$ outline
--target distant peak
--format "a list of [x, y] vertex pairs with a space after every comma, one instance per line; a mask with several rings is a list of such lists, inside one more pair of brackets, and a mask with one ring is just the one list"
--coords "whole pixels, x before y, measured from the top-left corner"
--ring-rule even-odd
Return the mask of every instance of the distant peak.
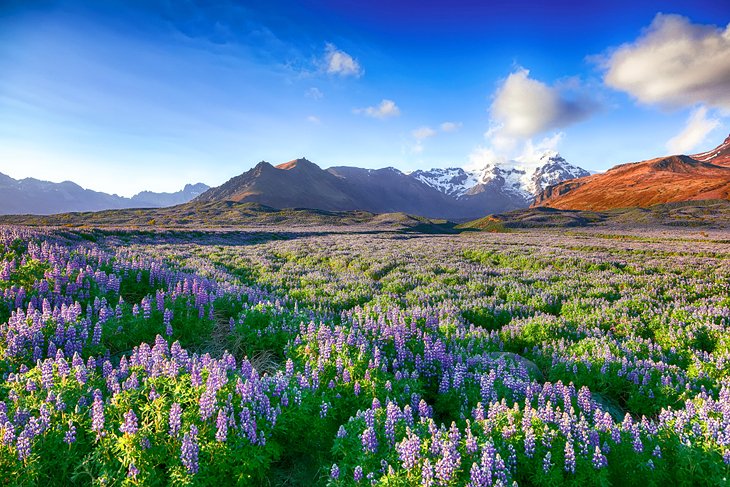
[[315, 164], [305, 158], [299, 158], [294, 160], [293, 160], [274, 166], [278, 169], [289, 170], [293, 169], [297, 167], [310, 166], [317, 166]]

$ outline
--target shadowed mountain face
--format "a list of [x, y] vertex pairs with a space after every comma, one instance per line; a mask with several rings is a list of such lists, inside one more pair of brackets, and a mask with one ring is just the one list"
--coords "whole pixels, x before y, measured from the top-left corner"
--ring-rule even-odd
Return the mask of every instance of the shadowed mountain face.
[[548, 187], [538, 195], [533, 206], [542, 206], [560, 209], [585, 210], [603, 210], [632, 207], [646, 207], [658, 204], [684, 201], [718, 199], [730, 199], [730, 136], [718, 147], [710, 151], [692, 156], [676, 155], [616, 166], [606, 172], [559, 183]]
[[183, 190], [173, 193], [164, 193], [142, 192], [130, 198], [85, 189], [75, 183], [68, 181], [56, 183], [29, 178], [17, 180], [0, 173], [0, 214], [50, 214], [75, 211], [94, 211], [110, 209], [169, 206], [186, 202], [197, 196], [206, 190], [208, 186], [201, 183], [193, 185], [186, 185]]
[[[362, 210], [377, 213], [403, 212], [431, 218], [443, 218], [459, 221], [469, 220], [488, 213], [501, 212], [528, 206], [532, 196], [528, 191], [513, 187], [508, 177], [502, 177], [500, 170], [485, 176], [470, 174], [461, 169], [439, 169], [406, 174], [394, 168], [370, 169], [342, 166], [324, 169], [305, 159], [297, 159], [277, 166], [262, 162], [249, 171], [233, 178], [219, 187], [212, 188], [195, 200], [201, 202], [222, 201], [253, 202], [277, 208], [313, 208], [332, 211]], [[461, 180], [459, 190], [454, 190], [453, 184], [442, 183], [447, 177]]]
[[220, 201], [253, 202], [277, 208], [314, 208], [332, 211], [358, 209], [354, 200], [348, 193], [343, 179], [324, 171], [316, 165], [304, 159], [298, 159], [275, 167], [263, 160], [250, 170], [231, 179], [219, 187], [211, 188], [195, 200], [205, 202]]

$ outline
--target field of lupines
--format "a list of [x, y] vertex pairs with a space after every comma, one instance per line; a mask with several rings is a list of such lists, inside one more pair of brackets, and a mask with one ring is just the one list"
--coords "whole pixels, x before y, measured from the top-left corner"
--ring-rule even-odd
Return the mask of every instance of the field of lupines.
[[371, 233], [198, 233], [156, 234], [77, 232], [2, 227], [0, 234], [0, 474], [3, 485], [210, 485], [451, 486], [724, 485], [730, 472], [730, 251], [728, 243], [700, 238], [671, 239], [530, 232], [436, 236]]

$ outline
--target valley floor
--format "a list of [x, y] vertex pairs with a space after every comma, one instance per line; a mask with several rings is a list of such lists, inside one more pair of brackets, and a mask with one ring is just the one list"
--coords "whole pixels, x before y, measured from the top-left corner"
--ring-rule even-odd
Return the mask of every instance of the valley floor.
[[725, 485], [730, 468], [730, 234], [719, 230], [668, 228], [622, 230], [608, 227], [431, 235], [372, 227], [218, 231], [133, 231], [4, 226], [0, 228], [0, 475], [6, 485], [468, 485], [472, 486], [639, 485]]

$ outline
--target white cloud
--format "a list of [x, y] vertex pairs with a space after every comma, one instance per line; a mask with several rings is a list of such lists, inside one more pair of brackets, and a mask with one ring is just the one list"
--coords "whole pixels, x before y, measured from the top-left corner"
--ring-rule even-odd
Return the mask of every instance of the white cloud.
[[311, 115], [306, 118], [306, 119], [308, 122], [316, 124], [318, 124], [322, 121], [318, 117], [314, 115]]
[[479, 170], [490, 164], [496, 164], [506, 162], [507, 158], [496, 152], [493, 148], [489, 147], [477, 146], [468, 156], [468, 162], [464, 168], [468, 170]]
[[531, 139], [526, 140], [520, 150], [520, 154], [515, 157], [515, 160], [524, 164], [534, 164], [539, 162], [539, 160], [546, 152], [551, 151], [557, 152], [557, 148], [564, 136], [564, 132], [558, 132], [551, 136], [546, 137], [536, 142]]
[[582, 94], [571, 94], [562, 89], [550, 86], [540, 81], [530, 78], [528, 70], [521, 68], [508, 76], [497, 91], [490, 109], [491, 116], [496, 128], [492, 130], [492, 136], [528, 138], [550, 130], [560, 129], [586, 118], [594, 112], [598, 107], [595, 101]]
[[373, 106], [361, 109], [355, 109], [353, 113], [362, 114], [370, 117], [382, 119], [398, 116], [400, 115], [400, 110], [393, 100], [383, 99], [378, 106]]
[[478, 146], [469, 154], [466, 169], [475, 170], [483, 169], [487, 164], [500, 164], [519, 163], [521, 167], [539, 164], [540, 157], [549, 151], [553, 151], [557, 152], [557, 147], [561, 141], [564, 135], [561, 131], [555, 134], [536, 141], [529, 139], [524, 140], [510, 139], [513, 143], [511, 147], [507, 148], [497, 147], [493, 144], [489, 146]]
[[650, 26], [632, 43], [622, 45], [603, 59], [602, 64], [605, 71], [604, 81], [608, 86], [627, 92], [643, 103], [664, 105], [669, 107], [690, 106], [700, 103], [730, 111], [730, 24], [724, 29], [711, 25], [692, 24], [688, 18], [677, 15], [657, 14]]
[[454, 132], [458, 130], [462, 126], [462, 122], [444, 122], [440, 125], [440, 129], [444, 132]]
[[315, 87], [311, 87], [305, 92], [305, 96], [312, 99], [317, 100], [321, 100], [324, 96], [324, 95], [322, 91]]
[[435, 136], [438, 133], [434, 129], [424, 126], [419, 128], [412, 131], [411, 133], [413, 137], [419, 141], [428, 138]]
[[690, 115], [685, 126], [681, 132], [667, 142], [667, 149], [673, 154], [686, 154], [697, 148], [702, 143], [705, 141], [707, 135], [720, 125], [720, 120], [716, 118], [707, 118], [708, 110], [704, 105], [694, 110]]
[[351, 76], [358, 77], [362, 75], [364, 71], [358, 61], [349, 54], [337, 48], [335, 45], [328, 43], [325, 49], [325, 55], [324, 59], [325, 63], [325, 68], [327, 73], [341, 76]]

